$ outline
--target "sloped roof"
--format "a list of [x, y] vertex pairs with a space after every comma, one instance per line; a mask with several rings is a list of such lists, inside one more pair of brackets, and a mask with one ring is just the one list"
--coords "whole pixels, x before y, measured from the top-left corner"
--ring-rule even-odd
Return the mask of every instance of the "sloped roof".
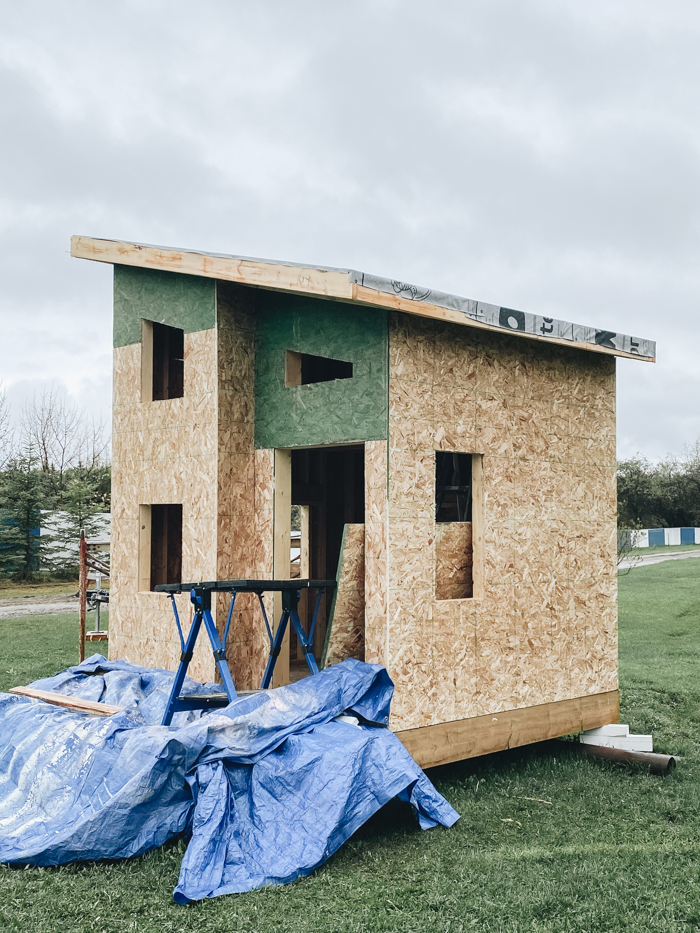
[[71, 255], [77, 258], [201, 276], [263, 288], [382, 307], [417, 315], [520, 336], [617, 356], [655, 362], [656, 344], [652, 341], [590, 326], [581, 325], [504, 307], [349, 269], [340, 269], [149, 245], [130, 242], [75, 236], [71, 240]]

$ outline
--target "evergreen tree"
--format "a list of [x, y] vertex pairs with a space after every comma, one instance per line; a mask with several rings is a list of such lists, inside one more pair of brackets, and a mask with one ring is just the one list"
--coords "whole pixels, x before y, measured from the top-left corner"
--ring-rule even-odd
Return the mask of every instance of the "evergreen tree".
[[12, 458], [0, 476], [0, 571], [11, 573], [21, 580], [31, 580], [39, 569], [43, 552], [49, 540], [40, 535], [40, 511], [46, 504], [43, 476], [31, 451], [27, 451]]
[[65, 572], [75, 569], [78, 563], [80, 533], [84, 531], [88, 539], [98, 533], [102, 526], [101, 517], [109, 510], [109, 504], [104, 502], [104, 477], [101, 471], [84, 471], [74, 468], [66, 478], [60, 509], [45, 517], [46, 525], [50, 527], [52, 539], [49, 558], [53, 569]]

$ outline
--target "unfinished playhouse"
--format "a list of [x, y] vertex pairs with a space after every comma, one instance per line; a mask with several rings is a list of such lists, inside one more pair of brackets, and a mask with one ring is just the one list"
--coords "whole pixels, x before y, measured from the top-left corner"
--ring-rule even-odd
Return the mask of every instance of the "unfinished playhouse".
[[[174, 671], [180, 659], [180, 644], [167, 597], [152, 590], [160, 583], [245, 579], [337, 578], [337, 589], [322, 600], [313, 652], [320, 666], [353, 657], [385, 666], [396, 686], [390, 725], [423, 768], [618, 721], [616, 569], [615, 356], [654, 361], [655, 343], [352, 272], [74, 236], [72, 256], [114, 264], [114, 357], [112, 573], [109, 656]], [[259, 687], [270, 648], [255, 595], [238, 594], [226, 655], [237, 689]], [[307, 673], [299, 640], [292, 631], [285, 639], [272, 682], [277, 686]], [[215, 662], [203, 638], [188, 673], [199, 680], [215, 680]], [[223, 593], [212, 603], [217, 629], [226, 619]], [[313, 602], [302, 592], [299, 615], [308, 627]], [[176, 601], [186, 629], [191, 607], [184, 593]], [[292, 538], [292, 505], [301, 527]], [[270, 617], [280, 615], [268, 596]]]

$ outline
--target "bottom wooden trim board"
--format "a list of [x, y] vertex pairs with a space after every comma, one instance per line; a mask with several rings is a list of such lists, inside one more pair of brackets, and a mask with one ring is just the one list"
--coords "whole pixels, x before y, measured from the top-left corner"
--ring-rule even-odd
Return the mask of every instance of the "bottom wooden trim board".
[[618, 722], [619, 716], [619, 690], [554, 702], [526, 708], [504, 711], [456, 721], [400, 731], [395, 733], [412, 756], [423, 769], [525, 745]]

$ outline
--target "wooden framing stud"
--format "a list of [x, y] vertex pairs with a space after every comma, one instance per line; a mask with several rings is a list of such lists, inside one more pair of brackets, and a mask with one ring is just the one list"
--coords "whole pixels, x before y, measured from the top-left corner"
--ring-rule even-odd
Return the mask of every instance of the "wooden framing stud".
[[[291, 449], [276, 449], [274, 453], [274, 528], [273, 573], [274, 579], [290, 579], [291, 523]], [[288, 625], [273, 675], [273, 687], [289, 684], [290, 668], [290, 625]], [[278, 592], [274, 594], [274, 625], [276, 630], [282, 611], [282, 594]]]

